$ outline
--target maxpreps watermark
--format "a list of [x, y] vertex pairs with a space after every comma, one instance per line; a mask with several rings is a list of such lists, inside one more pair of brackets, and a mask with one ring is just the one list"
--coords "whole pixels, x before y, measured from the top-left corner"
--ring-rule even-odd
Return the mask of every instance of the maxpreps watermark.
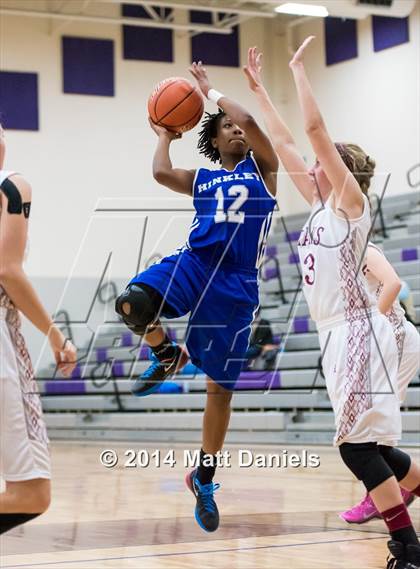
[[[215, 456], [207, 455], [203, 460], [204, 466], [214, 466], [220, 468], [229, 468], [233, 466], [241, 468], [318, 468], [320, 464], [320, 456], [305, 449], [294, 452], [284, 449], [279, 453], [257, 453], [250, 449], [238, 449], [234, 451], [219, 451]], [[100, 463], [107, 468], [115, 468], [119, 463], [122, 468], [163, 468], [167, 467], [174, 468], [181, 461], [183, 468], [196, 468], [200, 461], [200, 450], [183, 450], [141, 449], [137, 450], [129, 449], [119, 452], [113, 449], [104, 449], [100, 455]]]

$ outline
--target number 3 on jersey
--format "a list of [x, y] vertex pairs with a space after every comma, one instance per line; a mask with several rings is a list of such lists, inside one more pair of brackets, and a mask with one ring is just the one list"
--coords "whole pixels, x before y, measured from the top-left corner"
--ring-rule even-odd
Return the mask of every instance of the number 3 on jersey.
[[217, 188], [215, 196], [216, 196], [217, 202], [216, 213], [214, 217], [214, 222], [217, 223], [225, 222], [240, 223], [244, 223], [245, 217], [245, 212], [237, 210], [247, 201], [249, 191], [247, 187], [243, 185], [234, 185], [228, 189], [228, 196], [237, 196], [225, 213], [224, 208], [224, 196], [222, 187]]
[[303, 262], [304, 266], [308, 269], [304, 277], [305, 284], [312, 285], [314, 284], [315, 276], [315, 259], [313, 255], [314, 254], [309, 253], [305, 258]]

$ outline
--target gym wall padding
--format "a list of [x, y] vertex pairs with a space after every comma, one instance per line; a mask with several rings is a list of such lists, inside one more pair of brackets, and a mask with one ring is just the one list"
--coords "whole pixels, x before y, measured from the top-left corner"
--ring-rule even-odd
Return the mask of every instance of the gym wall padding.
[[[207, 33], [201, 33], [196, 35], [191, 38], [191, 61], [203, 61], [208, 65], [215, 65], [225, 67], [239, 67], [240, 63], [239, 58], [239, 26], [234, 26], [231, 34], [227, 35]], [[212, 16], [210, 12], [194, 11], [190, 11], [190, 22], [204, 24], [212, 24]], [[221, 13], [218, 17], [223, 17], [226, 15]]]
[[325, 20], [325, 42], [326, 66], [331, 65], [352, 59], [358, 57], [357, 30], [357, 20], [328, 17]]
[[398, 18], [379, 16], [372, 16], [372, 23], [373, 43], [374, 51], [376, 52], [405, 43], [409, 41], [409, 18]]
[[[127, 60], [158, 61], [172, 63], [174, 59], [173, 54], [173, 31], [169, 29], [138, 26], [122, 25], [123, 43], [123, 58]], [[122, 16], [125, 18], [130, 17], [135, 18], [152, 19], [143, 7], [139, 6], [122, 4]], [[162, 15], [166, 18], [174, 11], [168, 8], [162, 9], [162, 8], [156, 10], [162, 10]]]
[[38, 74], [36, 73], [9, 71], [0, 71], [0, 121], [6, 129], [38, 131], [39, 127], [38, 92]]
[[105, 96], [113, 97], [115, 93], [114, 82], [114, 41], [109, 39], [99, 39], [91, 38], [62, 36], [62, 53], [63, 93], [90, 95]]

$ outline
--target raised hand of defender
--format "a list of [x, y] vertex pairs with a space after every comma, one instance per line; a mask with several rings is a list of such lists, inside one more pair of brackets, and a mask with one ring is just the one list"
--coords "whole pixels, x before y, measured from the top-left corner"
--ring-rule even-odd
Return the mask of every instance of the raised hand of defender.
[[251, 91], [256, 91], [258, 88], [263, 87], [263, 83], [261, 75], [262, 69], [262, 53], [258, 51], [256, 47], [248, 48], [248, 58], [247, 65], [242, 68], [248, 80]]
[[315, 38], [315, 36], [308, 36], [304, 41], [298, 49], [289, 63], [289, 66], [292, 67], [299, 64], [303, 63], [303, 58], [304, 52], [307, 47]]
[[207, 74], [207, 72], [203, 65], [201, 61], [197, 62], [199, 63], [193, 62], [189, 69], [190, 73], [193, 75], [196, 80], [201, 91], [206, 98], [208, 97], [208, 93], [211, 88]]
[[181, 138], [181, 133], [174, 132], [170, 131], [163, 127], [154, 123], [150, 117], [149, 118], [149, 123], [152, 129], [159, 137], [163, 136], [167, 137], [170, 141]]

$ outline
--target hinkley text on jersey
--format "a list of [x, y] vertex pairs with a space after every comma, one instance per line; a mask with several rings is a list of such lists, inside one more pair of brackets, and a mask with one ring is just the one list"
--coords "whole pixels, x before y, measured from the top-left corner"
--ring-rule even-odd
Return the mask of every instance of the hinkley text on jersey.
[[207, 183], [197, 185], [198, 193], [199, 193], [221, 183], [233, 181], [244, 180], [254, 180], [261, 181], [259, 174], [255, 172], [243, 172], [242, 174], [234, 173], [227, 175], [215, 177]]

